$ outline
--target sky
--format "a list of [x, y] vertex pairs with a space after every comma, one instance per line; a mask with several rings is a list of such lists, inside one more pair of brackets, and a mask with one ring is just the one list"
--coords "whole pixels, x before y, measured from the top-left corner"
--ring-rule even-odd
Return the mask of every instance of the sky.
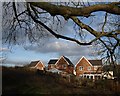
[[[46, 38], [41, 38], [39, 44], [31, 44], [26, 41], [26, 43], [19, 45], [8, 46], [8, 44], [3, 44], [1, 48], [0, 49], [0, 56], [1, 54], [0, 61], [4, 62], [2, 64], [2, 65], [11, 66], [17, 66], [29, 64], [32, 61], [41, 60], [46, 66], [50, 59], [54, 59], [58, 58], [63, 55], [69, 58], [73, 63], [75, 65], [78, 60], [83, 56], [84, 56], [89, 59], [100, 59], [100, 57], [99, 56], [95, 56], [93, 55], [95, 50], [94, 50], [93, 46], [81, 46], [73, 42], [60, 39], [56, 39], [54, 36], [50, 35]], [[74, 25], [72, 21], [73, 20], [68, 20], [67, 23], [64, 19], [62, 23], [62, 28], [58, 28], [58, 33], [63, 34], [67, 36], [79, 39], [76, 34], [77, 34], [73, 27]], [[86, 24], [90, 24], [92, 21], [91, 27], [94, 27], [94, 29], [99, 30], [98, 24], [97, 26], [95, 22], [103, 21], [103, 17], [104, 13], [100, 12], [98, 13], [93, 13], [99, 16], [98, 17], [94, 17], [94, 19], [90, 18], [85, 18], [83, 22]], [[89, 34], [89, 36], [86, 36], [87, 39], [85, 40], [90, 41], [88, 40], [95, 38], [87, 32], [84, 29], [84, 31], [87, 35]], [[55, 22], [52, 26], [55, 28], [56, 28], [56, 24]], [[61, 19], [63, 19], [62, 17]], [[53, 30], [55, 30], [54, 28]]]
[[[79, 59], [83, 56], [84, 56], [89, 59], [100, 59], [97, 57], [91, 56], [92, 52], [93, 53], [91, 44], [90, 46], [81, 46], [73, 42], [60, 39], [56, 39], [54, 36], [50, 36], [47, 38], [40, 39], [40, 41], [39, 45], [37, 44], [29, 44], [27, 43], [23, 45], [13, 45], [12, 47], [8, 46], [5, 44], [3, 44], [3, 48], [0, 49], [2, 51], [3, 63], [2, 65], [13, 66], [17, 65], [18, 66], [28, 64], [32, 61], [41, 60], [46, 66], [50, 59], [53, 59], [60, 58], [60, 56], [64, 56], [63, 55], [69, 58], [73, 63], [74, 64], [76, 64]], [[76, 33], [74, 29], [73, 30], [73, 25], [71, 20], [70, 20], [62, 28], [62, 29], [58, 30], [64, 34], [64, 35], [71, 36], [72, 36], [73, 33]], [[88, 36], [87, 39], [89, 42], [89, 39], [93, 38], [92, 34], [91, 36]], [[69, 31], [69, 35], [68, 33]]]
[[89, 55], [89, 50], [90, 52], [89, 48], [85, 47], [81, 47], [76, 44], [72, 44], [69, 42], [62, 40], [56, 40], [53, 42], [48, 43], [50, 44], [46, 44], [41, 47], [35, 46], [27, 48], [27, 50], [24, 49], [24, 48], [17, 45], [13, 48], [10, 50], [8, 50], [6, 49], [7, 54], [5, 59], [6, 59], [5, 62], [6, 64], [10, 64], [14, 66], [14, 64], [16, 65], [27, 64], [31, 62], [31, 61], [40, 60], [47, 65], [47, 64], [50, 59], [54, 59], [58, 58], [63, 55], [68, 57], [72, 62], [76, 63], [78, 59], [79, 59], [83, 56], [85, 56], [89, 58], [90, 58]]

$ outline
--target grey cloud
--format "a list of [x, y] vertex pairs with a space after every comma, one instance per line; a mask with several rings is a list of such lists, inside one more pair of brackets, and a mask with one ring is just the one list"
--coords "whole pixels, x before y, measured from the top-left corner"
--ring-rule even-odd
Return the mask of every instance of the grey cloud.
[[82, 46], [77, 45], [77, 44], [62, 40], [57, 41], [59, 40], [55, 40], [51, 42], [47, 42], [44, 46], [39, 47], [37, 46], [27, 46], [27, 49], [33, 51], [43, 53], [50, 53], [57, 52], [61, 57], [61, 55], [70, 56], [85, 56], [90, 54], [89, 48], [90, 50], [90, 48]]
[[40, 53], [48, 53], [53, 54], [51, 53], [56, 53], [60, 56], [57, 57], [59, 57], [63, 55], [68, 57], [73, 63], [74, 64], [76, 64], [78, 61], [82, 56], [89, 57], [89, 56], [91, 53], [91, 49], [86, 46], [80, 46], [74, 43], [68, 41], [62, 40], [56, 40], [52, 41], [48, 41], [45, 45], [40, 47], [36, 46], [28, 46], [28, 48], [26, 48], [30, 51], [33, 51], [37, 53], [39, 52]]
[[2, 62], [7, 58], [2, 57], [0, 57], [0, 62]]
[[7, 48], [0, 48], [0, 52], [3, 51], [11, 51]]
[[1, 64], [6, 65], [4, 64], [9, 64], [20, 65], [24, 65], [30, 63], [28, 62], [22, 61], [24, 62], [20, 61], [12, 60], [7, 59]]

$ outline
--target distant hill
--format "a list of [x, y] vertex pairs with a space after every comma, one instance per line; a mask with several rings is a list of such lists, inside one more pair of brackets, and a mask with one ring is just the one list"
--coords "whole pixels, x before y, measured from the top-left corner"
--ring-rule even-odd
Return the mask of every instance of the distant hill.
[[[43, 94], [87, 94], [91, 95], [93, 94], [97, 94], [97, 96], [102, 96], [99, 94], [107, 94], [112, 93], [108, 90], [103, 90], [101, 87], [101, 90], [97, 89], [96, 89], [93, 87], [83, 86], [85, 87], [78, 87], [72, 83], [68, 82], [69, 81], [65, 79], [67, 78], [64, 78], [56, 74], [47, 73], [41, 72], [39, 72], [35, 70], [30, 70], [26, 68], [18, 68], [20, 67], [14, 68], [9, 68], [3, 67], [2, 70], [2, 87], [3, 85], [2, 92], [3, 92], [2, 95], [11, 94]], [[104, 96], [108, 96], [110, 95], [106, 95]]]

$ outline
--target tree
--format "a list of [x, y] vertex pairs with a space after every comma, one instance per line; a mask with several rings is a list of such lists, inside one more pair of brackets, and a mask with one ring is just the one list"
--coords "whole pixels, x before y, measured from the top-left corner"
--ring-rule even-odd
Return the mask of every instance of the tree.
[[[58, 3], [52, 2], [30, 2], [26, 0], [27, 1], [23, 3], [13, 2], [4, 2], [3, 5], [3, 41], [11, 43], [11, 42], [15, 43], [19, 43], [24, 41], [24, 36], [28, 38], [30, 42], [35, 42], [39, 41], [39, 39], [45, 36], [46, 38], [49, 34], [49, 33], [59, 39], [59, 38], [75, 42], [80, 45], [85, 45], [85, 46], [89, 45], [96, 44], [96, 42], [100, 42], [98, 43], [103, 45], [100, 46], [103, 46], [101, 52], [98, 53], [102, 54], [105, 53], [107, 57], [109, 57], [113, 64], [116, 57], [117, 50], [119, 49], [120, 43], [120, 26], [119, 22], [120, 14], [120, 2], [97, 2], [99, 3], [93, 2], [56, 2]], [[63, 35], [52, 29], [49, 22], [50, 20], [57, 22], [57, 24], [55, 27], [62, 25], [63, 19], [66, 21], [70, 20], [70, 19], [74, 22], [77, 27], [76, 31], [79, 31], [79, 36], [85, 40], [79, 40], [78, 38], [74, 38]], [[91, 24], [88, 24], [84, 23], [84, 19], [88, 18], [88, 20], [91, 19], [95, 20], [94, 19], [95, 15], [94, 13], [96, 12], [100, 13], [102, 11], [104, 14], [104, 19], [103, 17], [104, 22], [98, 24], [102, 28], [98, 30], [93, 27], [91, 27]], [[90, 34], [94, 36], [94, 38], [89, 41], [86, 41], [84, 37], [85, 30]], [[114, 18], [113, 21], [108, 19], [108, 18], [112, 18], [110, 17]], [[109, 29], [108, 26], [112, 26]], [[98, 23], [96, 22], [91, 22], [94, 23]], [[19, 38], [22, 37], [22, 40]]]

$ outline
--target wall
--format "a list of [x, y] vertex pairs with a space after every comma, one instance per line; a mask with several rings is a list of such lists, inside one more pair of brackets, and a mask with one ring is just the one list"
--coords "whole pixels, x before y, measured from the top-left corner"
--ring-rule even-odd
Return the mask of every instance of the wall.
[[[93, 66], [90, 65], [85, 58], [81, 58], [83, 59], [79, 62], [78, 63], [76, 66], [75, 71], [76, 71], [76, 75], [79, 76], [83, 74], [85, 73], [83, 72], [88, 72], [88, 73], [94, 70]], [[83, 66], [83, 70], [81, 72], [80, 67], [81, 66]], [[88, 67], [91, 67], [91, 70], [88, 70]]]

